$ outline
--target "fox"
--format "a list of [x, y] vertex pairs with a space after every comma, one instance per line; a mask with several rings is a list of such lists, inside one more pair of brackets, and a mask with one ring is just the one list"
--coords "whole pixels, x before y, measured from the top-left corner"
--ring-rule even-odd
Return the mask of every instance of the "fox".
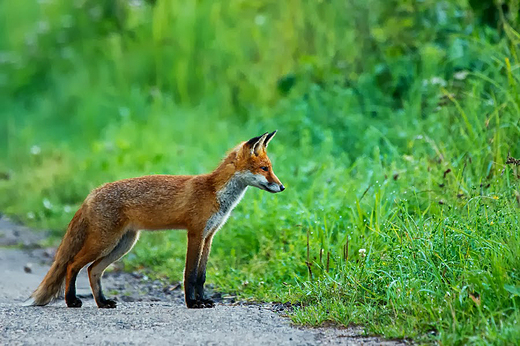
[[101, 277], [107, 267], [130, 251], [137, 241], [141, 230], [185, 229], [188, 237], [184, 276], [184, 292], [186, 308], [212, 308], [216, 303], [204, 295], [206, 268], [214, 235], [226, 222], [231, 212], [241, 200], [249, 185], [272, 193], [279, 193], [286, 189], [275, 174], [266, 150], [277, 130], [240, 143], [227, 154], [215, 170], [207, 174], [195, 175], [150, 175], [107, 183], [91, 191], [74, 215], [58, 248], [52, 265], [43, 280], [24, 305], [41, 306], [46, 305], [63, 294], [67, 307], [80, 308], [83, 302], [76, 296], [76, 278], [81, 269], [90, 263], [88, 273], [91, 289], [98, 308], [116, 308], [116, 301], [105, 297], [102, 290]]

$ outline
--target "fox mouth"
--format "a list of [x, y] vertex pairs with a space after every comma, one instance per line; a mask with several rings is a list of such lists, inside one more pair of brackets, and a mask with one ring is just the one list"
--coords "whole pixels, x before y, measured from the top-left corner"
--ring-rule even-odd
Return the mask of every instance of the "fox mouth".
[[263, 184], [262, 187], [265, 191], [267, 191], [271, 193], [278, 193], [282, 191], [284, 191], [276, 184], [273, 185], [277, 188], [275, 189], [271, 188], [268, 184]]
[[276, 193], [280, 191], [275, 191], [268, 187], [269, 186], [264, 186], [264, 190], [269, 192], [272, 193]]

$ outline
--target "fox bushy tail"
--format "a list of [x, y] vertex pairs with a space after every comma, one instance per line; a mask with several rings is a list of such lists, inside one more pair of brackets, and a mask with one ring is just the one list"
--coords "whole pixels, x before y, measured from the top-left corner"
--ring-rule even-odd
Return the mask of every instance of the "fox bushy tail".
[[85, 241], [87, 233], [88, 223], [84, 216], [86, 206], [82, 205], [76, 213], [70, 223], [63, 239], [57, 250], [53, 264], [41, 283], [24, 305], [35, 305], [40, 306], [45, 305], [57, 298], [62, 293], [68, 264], [81, 249]]

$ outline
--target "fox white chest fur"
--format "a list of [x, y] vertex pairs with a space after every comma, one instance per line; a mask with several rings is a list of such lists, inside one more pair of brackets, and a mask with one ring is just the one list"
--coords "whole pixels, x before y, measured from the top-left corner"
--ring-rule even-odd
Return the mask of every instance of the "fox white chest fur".
[[219, 208], [208, 220], [204, 229], [203, 237], [206, 238], [208, 235], [213, 234], [223, 226], [229, 217], [232, 210], [233, 210], [243, 197], [247, 189], [247, 183], [243, 178], [242, 174], [236, 173], [226, 184], [222, 189], [217, 192], [217, 199], [219, 204]]

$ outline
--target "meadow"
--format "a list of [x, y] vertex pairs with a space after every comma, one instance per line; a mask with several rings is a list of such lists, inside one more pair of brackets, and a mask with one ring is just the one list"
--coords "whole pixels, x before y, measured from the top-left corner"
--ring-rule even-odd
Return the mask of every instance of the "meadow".
[[[219, 291], [246, 300], [292, 302], [295, 308], [289, 315], [296, 324], [315, 326], [325, 324], [363, 324], [369, 333], [443, 344], [512, 344], [520, 340], [520, 169], [507, 157], [520, 158], [520, 36], [516, 2], [496, 8], [492, 1], [433, 1], [376, 0], [284, 1], [82, 1], [0, 1], [0, 212], [31, 226], [54, 231], [49, 243], [57, 244], [74, 213], [90, 190], [105, 182], [149, 174], [200, 174], [214, 169], [227, 151], [238, 143], [268, 131], [279, 130], [268, 149], [276, 173], [287, 189], [275, 195], [251, 188], [214, 240], [207, 281]], [[124, 259], [125, 268], [176, 281], [182, 279], [186, 238], [184, 231], [145, 232], [134, 249]]]

